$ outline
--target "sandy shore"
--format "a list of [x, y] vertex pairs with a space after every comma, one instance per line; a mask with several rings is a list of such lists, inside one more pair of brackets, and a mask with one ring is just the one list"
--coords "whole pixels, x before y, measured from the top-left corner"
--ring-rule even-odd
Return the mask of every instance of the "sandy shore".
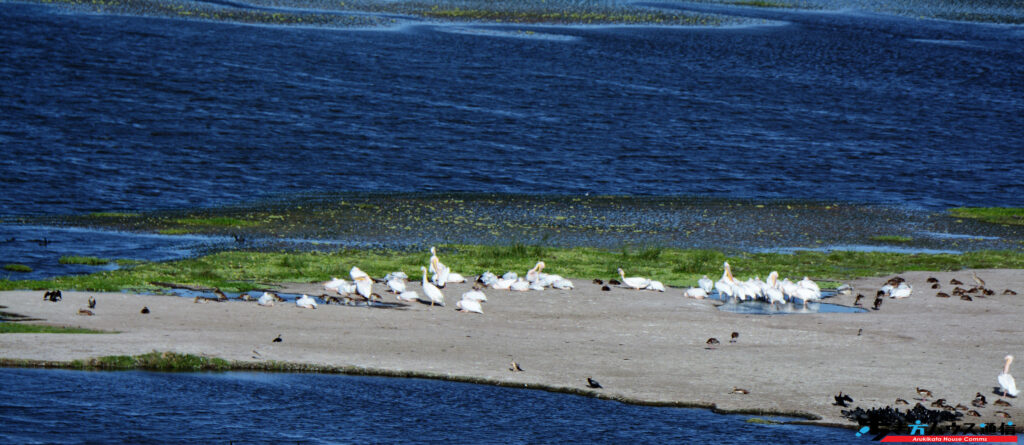
[[[973, 284], [970, 271], [902, 273], [915, 289], [911, 298], [885, 301], [880, 311], [852, 314], [744, 315], [718, 311], [712, 302], [682, 298], [679, 288], [660, 293], [617, 288], [604, 293], [588, 279], [577, 279], [574, 291], [510, 292], [489, 290], [484, 315], [455, 312], [455, 302], [468, 285], [449, 285], [445, 292], [449, 307], [431, 307], [415, 303], [403, 309], [376, 309], [332, 305], [313, 310], [300, 309], [289, 303], [267, 308], [244, 302], [195, 304], [188, 298], [114, 293], [65, 292], [61, 303], [43, 302], [42, 292], [0, 292], [0, 303], [7, 311], [46, 319], [35, 323], [121, 331], [111, 335], [0, 334], [0, 354], [3, 358], [62, 361], [110, 355], [140, 354], [156, 350], [209, 355], [239, 361], [268, 360], [417, 372], [584, 389], [587, 376], [603, 383], [602, 394], [657, 403], [676, 402], [713, 406], [721, 410], [774, 411], [818, 415], [820, 423], [846, 423], [831, 397], [842, 390], [864, 408], [892, 404], [897, 397], [914, 402], [916, 386], [927, 388], [950, 403], [968, 405], [977, 391], [996, 401], [993, 391], [1006, 354], [1024, 357], [1024, 270], [978, 270], [996, 296], [971, 300], [935, 298], [936, 292], [951, 292], [950, 278]], [[851, 281], [867, 305], [887, 277]], [[1003, 409], [1017, 419], [1024, 418], [1024, 399], [1010, 399], [1013, 407], [978, 409], [985, 420], [998, 421], [993, 412]], [[91, 294], [99, 301], [94, 316], [77, 315]], [[292, 284], [287, 290], [320, 294], [316, 284]], [[829, 299], [833, 303], [852, 305], [852, 295]], [[937, 291], [925, 282], [928, 277], [937, 277], [943, 286]], [[722, 341], [716, 349], [705, 348], [709, 336]], [[526, 372], [508, 371], [514, 358]], [[748, 395], [732, 394], [734, 386], [750, 390]], [[1022, 296], [1002, 295], [1004, 288], [1021, 292]], [[727, 340], [734, 331], [741, 335], [735, 344]], [[1024, 376], [1024, 365], [1014, 362], [1018, 374]], [[150, 315], [139, 314], [141, 307], [148, 306]], [[284, 341], [271, 343], [280, 334]]]

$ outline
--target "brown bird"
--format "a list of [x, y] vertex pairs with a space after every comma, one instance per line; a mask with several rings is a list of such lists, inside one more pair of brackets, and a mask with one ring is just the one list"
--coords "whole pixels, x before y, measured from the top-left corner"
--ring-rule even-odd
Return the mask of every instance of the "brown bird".
[[241, 293], [237, 298], [238, 300], [245, 301], [251, 301], [252, 299], [252, 297], [247, 293]]
[[855, 298], [855, 300], [853, 304], [856, 306], [860, 306], [862, 305], [861, 301], [864, 297], [865, 298], [863, 294], [858, 294]]
[[961, 285], [964, 283], [960, 281], [954, 278], [955, 279], [951, 279], [949, 284], [952, 285]]
[[895, 287], [897, 286], [901, 283], [906, 281], [901, 277], [897, 276], [893, 278], [892, 278], [885, 283], [887, 284]]
[[739, 333], [737, 332], [732, 332], [731, 337], [730, 343], [736, 343], [738, 339], [739, 335]]
[[907, 405], [909, 404], [906, 400], [901, 398], [897, 398], [894, 403], [896, 405]]
[[95, 314], [91, 311], [86, 309], [80, 309], [78, 312], [79, 315], [90, 316], [94, 315]]
[[219, 288], [215, 288], [214, 291], [217, 301], [221, 301], [221, 302], [229, 300], [228, 299], [228, 298]]
[[995, 411], [994, 414], [996, 417], [1007, 418], [1007, 419], [1011, 418], [1011, 415], [1004, 411]]
[[513, 360], [509, 369], [510, 371], [515, 372], [523, 372], [523, 370], [517, 362]]
[[936, 294], [936, 297], [943, 298], [951, 298], [951, 296], [950, 295], [943, 292], [940, 292]]
[[932, 392], [929, 390], [918, 387], [916, 387], [916, 392], [925, 399], [926, 401], [928, 397], [932, 397]]
[[984, 287], [985, 285], [985, 281], [978, 276], [976, 272], [972, 271], [972, 278], [976, 284], [977, 283], [980, 286]]
[[995, 406], [1004, 406], [1008, 407], [1012, 406], [1010, 403], [1002, 399], [997, 399], [997, 401], [993, 402], [994, 407]]
[[938, 283], [939, 281], [937, 278], [933, 277], [929, 277], [926, 281], [929, 283]]
[[594, 284], [599, 285], [604, 285], [604, 281], [600, 279], [594, 279], [593, 282]]
[[622, 284], [617, 280], [613, 279], [609, 279], [607, 283], [610, 285], [618, 285]]
[[931, 286], [932, 289], [939, 289], [940, 287], [940, 285], [936, 283]]
[[973, 298], [968, 295], [965, 294], [960, 296], [960, 299], [966, 301], [973, 301]]
[[94, 297], [92, 296], [90, 296], [88, 300], [88, 307], [91, 309], [95, 309], [96, 305], [96, 301]]
[[966, 290], [962, 288], [958, 287], [956, 287], [952, 290], [952, 294], [955, 295], [962, 295], [966, 293]]
[[1017, 295], [1017, 292], [1014, 291], [1009, 289], [1005, 289], [1007, 290], [1004, 290], [1003, 295]]
[[882, 295], [878, 295], [880, 296], [876, 296], [872, 309], [875, 310], [879, 310], [881, 306], [884, 301], [884, 299]]
[[931, 405], [933, 407], [942, 407], [945, 405], [946, 401], [943, 397], [932, 402]]
[[863, 328], [859, 328], [857, 334], [857, 336], [861, 336], [862, 332], [863, 332]]
[[713, 349], [716, 345], [720, 344], [720, 341], [716, 338], [712, 338], [707, 339], [706, 343], [708, 346], [707, 350], [708, 349]]
[[979, 392], [977, 394], [976, 392], [976, 397], [972, 400], [971, 404], [976, 407], [985, 407], [987, 403], [986, 397]]
[[139, 312], [142, 314], [149, 314], [150, 312], [151, 311], [147, 308], [149, 307], [145, 307]]
[[969, 409], [967, 406], [958, 403], [955, 407], [955, 410], [963, 411], [967, 411]]
[[749, 394], [749, 390], [736, 387], [734, 387], [732, 391], [733, 394]]
[[995, 291], [990, 289], [982, 289], [982, 294], [985, 296], [993, 296], [995, 293]]
[[981, 416], [979, 412], [975, 410], [971, 409], [973, 410], [968, 410], [967, 413], [968, 416], [979, 417]]

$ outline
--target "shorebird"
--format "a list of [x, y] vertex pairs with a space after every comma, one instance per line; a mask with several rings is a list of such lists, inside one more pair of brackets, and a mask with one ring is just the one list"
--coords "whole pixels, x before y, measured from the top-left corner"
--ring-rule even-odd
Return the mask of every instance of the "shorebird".
[[940, 292], [936, 294], [936, 297], [941, 298], [951, 298], [951, 296], [950, 295], [943, 292]]
[[974, 400], [970, 403], [974, 406], [979, 407], [984, 407], [987, 403], [986, 397], [979, 392], [975, 396]]
[[749, 390], [741, 388], [735, 387], [734, 387], [732, 391], [733, 394], [749, 394]]
[[951, 279], [949, 284], [952, 285], [961, 285], [964, 283], [960, 281], [954, 278], [955, 279]]
[[907, 405], [909, 404], [906, 400], [901, 398], [897, 398], [894, 403], [896, 405]]
[[281, 334], [279, 334], [276, 338], [271, 341], [273, 342], [283, 342], [283, 340]]
[[933, 277], [929, 277], [926, 281], [926, 282], [931, 283], [939, 283], [939, 281], [937, 278]]
[[864, 298], [865, 298], [863, 294], [858, 294], [855, 298], [855, 300], [853, 304], [856, 306], [862, 306], [861, 300]]
[[1003, 295], [1017, 295], [1017, 292], [1014, 291], [1009, 289], [1005, 289], [1003, 293]]
[[985, 285], [985, 281], [978, 276], [976, 272], [972, 271], [972, 279], [980, 286], [984, 287]]
[[524, 371], [516, 361], [512, 360], [511, 363], [509, 370], [513, 372], [522, 372]]
[[932, 392], [929, 390], [918, 387], [915, 387], [916, 391], [919, 395], [923, 397], [923, 400], [927, 400], [928, 397], [932, 397]]
[[1008, 407], [1012, 406], [1010, 403], [1002, 399], [997, 399], [997, 401], [993, 402], [993, 406], [1003, 406]]
[[738, 339], [739, 335], [739, 333], [737, 332], [732, 332], [731, 336], [730, 343], [736, 343]]
[[1007, 419], [1011, 418], [1011, 415], [1004, 411], [995, 411], [994, 414], [997, 417], [1003, 418], [1007, 418]]
[[872, 309], [875, 310], [879, 310], [881, 306], [884, 301], [883, 297], [884, 293], [883, 291], [878, 291], [878, 294], [875, 299], [873, 305]]
[[217, 301], [227, 301], [228, 299], [227, 295], [218, 288], [215, 288], [214, 291]]
[[95, 309], [96, 305], [96, 301], [94, 297], [92, 296], [90, 296], [88, 300], [88, 307], [91, 309]]
[[713, 349], [716, 345], [720, 344], [720, 341], [716, 338], [712, 338], [707, 339], [706, 343], [708, 346], [707, 350], [708, 349]]
[[594, 284], [599, 285], [604, 285], [604, 281], [600, 279], [594, 279], [593, 282]]
[[833, 405], [837, 406], [846, 407], [850, 406], [846, 403], [853, 403], [854, 401], [849, 395], [845, 395], [841, 392], [837, 395], [833, 396], [835, 401], [834, 401]]
[[595, 388], [595, 389], [599, 388], [603, 388], [603, 386], [597, 381], [590, 377], [588, 377], [587, 380], [587, 386], [590, 388]]

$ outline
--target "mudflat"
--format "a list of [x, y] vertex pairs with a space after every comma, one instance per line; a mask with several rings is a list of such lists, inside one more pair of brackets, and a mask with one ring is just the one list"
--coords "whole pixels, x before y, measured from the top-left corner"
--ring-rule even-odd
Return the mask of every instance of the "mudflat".
[[[1024, 270], [997, 269], [951, 272], [910, 272], [899, 275], [915, 288], [910, 298], [885, 300], [880, 309], [859, 313], [803, 313], [783, 315], [744, 315], [717, 310], [715, 301], [684, 298], [680, 288], [665, 292], [639, 291], [618, 287], [605, 291], [588, 279], [574, 279], [576, 289], [521, 292], [488, 290], [483, 314], [457, 312], [454, 305], [469, 284], [450, 284], [445, 288], [446, 308], [415, 303], [389, 309], [320, 304], [317, 310], [302, 309], [287, 301], [268, 308], [241, 301], [198, 304], [184, 297], [117, 293], [64, 292], [61, 302], [43, 301], [43, 291], [0, 291], [0, 304], [7, 311], [43, 319], [29, 323], [79, 327], [118, 332], [114, 334], [0, 334], [0, 358], [57, 361], [164, 351], [198, 354], [244, 362], [269, 360], [327, 366], [343, 366], [579, 390], [643, 403], [678, 403], [734, 411], [803, 414], [829, 424], [851, 424], [832, 403], [840, 391], [856, 400], [852, 405], [866, 408], [892, 405], [897, 397], [916, 404], [918, 386], [934, 392], [925, 405], [939, 398], [968, 406], [978, 391], [989, 399], [978, 420], [1001, 421], [995, 411], [1004, 411], [1016, 419], [1024, 418], [1024, 399], [1006, 398], [1011, 407], [994, 407], [996, 383], [1007, 353], [1024, 359], [1024, 295], [1003, 294], [1006, 289], [1024, 293]], [[996, 294], [971, 300], [935, 297], [938, 292], [952, 293], [952, 278], [973, 287], [972, 272], [976, 272]], [[830, 298], [825, 302], [851, 306], [857, 293], [865, 295], [862, 307], [871, 308], [875, 293], [891, 276], [853, 280], [854, 294]], [[319, 284], [286, 283], [281, 291], [321, 295]], [[98, 301], [93, 316], [78, 315], [92, 295]], [[591, 390], [586, 387], [588, 376], [600, 382], [604, 388]], [[397, 301], [379, 285], [374, 285], [388, 303]], [[706, 342], [712, 337], [721, 342], [712, 349]], [[513, 359], [524, 371], [509, 371]], [[931, 277], [938, 279], [940, 289], [932, 289]], [[418, 281], [411, 281], [409, 287], [420, 292]], [[749, 394], [734, 394], [734, 388], [747, 389]]]

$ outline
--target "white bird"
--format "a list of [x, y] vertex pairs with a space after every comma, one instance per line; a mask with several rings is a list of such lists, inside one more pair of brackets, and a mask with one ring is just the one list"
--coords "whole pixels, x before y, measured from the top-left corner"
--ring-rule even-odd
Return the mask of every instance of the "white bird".
[[646, 288], [651, 284], [651, 280], [641, 277], [626, 277], [622, 268], [618, 268], [618, 271], [622, 280], [622, 283], [628, 286], [637, 290]]
[[487, 298], [485, 294], [482, 291], [475, 289], [471, 290], [462, 294], [462, 300], [471, 300], [475, 301], [486, 302]]
[[390, 291], [396, 294], [400, 294], [406, 291], [406, 283], [404, 279], [396, 278], [392, 278], [391, 280], [387, 281], [387, 285]]
[[545, 267], [545, 263], [542, 261], [538, 261], [535, 266], [526, 273], [526, 280], [531, 283], [535, 282], [540, 278], [541, 270]]
[[798, 286], [810, 289], [815, 291], [820, 294], [820, 288], [817, 283], [809, 279], [809, 277], [805, 276], [804, 279], [796, 283]]
[[436, 273], [431, 277], [431, 281], [436, 285], [440, 287], [445, 287], [449, 279], [451, 273], [449, 268], [442, 264], [438, 263], [435, 267]]
[[905, 282], [901, 282], [897, 287], [893, 289], [889, 294], [891, 298], [903, 298], [910, 297], [912, 292], [912, 287]]
[[545, 290], [545, 286], [544, 286], [538, 281], [530, 284], [529, 289], [535, 291], [541, 291]]
[[794, 297], [803, 301], [804, 308], [806, 308], [808, 301], [815, 301], [820, 300], [821, 296], [820, 290], [817, 292], [810, 288], [798, 286]]
[[694, 288], [689, 288], [684, 292], [684, 296], [691, 298], [700, 299], [707, 298], [708, 292], [701, 287], [692, 287]]
[[417, 292], [413, 291], [406, 291], [397, 295], [396, 298], [400, 301], [406, 302], [410, 302], [418, 300], [419, 296]]
[[724, 277], [716, 282], [714, 287], [720, 296], [729, 299], [733, 298], [736, 294], [736, 290], [734, 285]]
[[392, 272], [388, 274], [384, 278], [385, 282], [393, 280], [393, 279], [408, 280], [409, 278], [407, 274], [401, 271], [395, 271], [397, 272]]
[[362, 276], [355, 279], [356, 292], [360, 295], [368, 299], [369, 299], [372, 293], [372, 288], [373, 280], [368, 276]]
[[509, 280], [509, 279], [514, 280], [518, 278], [518, 274], [517, 273], [512, 271], [507, 272], [501, 276], [502, 279]]
[[530, 283], [522, 278], [518, 278], [510, 285], [509, 290], [522, 292], [523, 291], [529, 291]]
[[698, 282], [699, 287], [704, 290], [705, 294], [710, 293], [714, 288], [714, 282], [705, 274]]
[[481, 301], [463, 299], [457, 302], [456, 307], [462, 312], [466, 312], [483, 313]]
[[323, 287], [328, 290], [338, 291], [339, 287], [347, 284], [346, 280], [335, 277], [332, 277], [332, 280], [323, 283]]
[[357, 280], [361, 277], [368, 278], [370, 278], [368, 274], [367, 274], [357, 267], [353, 266], [350, 271], [350, 275], [353, 280]]
[[1019, 391], [1016, 387], [1015, 380], [1009, 373], [1009, 368], [1013, 358], [1011, 354], [1003, 358], [1006, 360], [1003, 371], [998, 377], [998, 381], [1001, 389], [1002, 389], [1005, 397], [1007, 395], [1015, 397], [1019, 395]]
[[498, 281], [498, 277], [494, 274], [489, 271], [485, 271], [484, 273], [479, 276], [478, 281], [486, 286], [491, 286]]
[[462, 275], [455, 272], [449, 272], [447, 279], [447, 282], [452, 283], [462, 283], [466, 281], [466, 278]]
[[438, 288], [428, 281], [427, 276], [427, 268], [420, 266], [423, 274], [422, 283], [423, 290], [425, 294], [430, 301], [432, 306], [436, 304], [443, 306], [445, 305], [444, 300], [444, 296]]
[[296, 306], [301, 308], [312, 309], [317, 309], [317, 304], [315, 300], [307, 295], [303, 294], [300, 298], [296, 299]]
[[772, 307], [774, 307], [776, 303], [783, 304], [785, 303], [785, 298], [782, 290], [778, 288], [769, 287], [764, 290], [765, 295], [769, 302]]
[[273, 306], [276, 300], [273, 294], [269, 292], [264, 292], [262, 296], [257, 300], [257, 304], [261, 306]]
[[440, 263], [438, 258], [436, 254], [436, 249], [433, 245], [430, 249], [431, 255], [429, 262], [429, 272], [432, 274], [436, 274], [437, 272], [435, 265]]
[[510, 279], [500, 278], [491, 285], [492, 289], [503, 290], [509, 290], [512, 284], [516, 282], [519, 278], [514, 278]]
[[564, 278], [558, 277], [558, 279], [554, 281], [551, 285], [552, 288], [563, 290], [570, 290], [574, 289], [574, 284], [569, 280]]
[[651, 280], [646, 288], [648, 290], [663, 292], [665, 292], [665, 287], [663, 283], [659, 281], [653, 280]]

